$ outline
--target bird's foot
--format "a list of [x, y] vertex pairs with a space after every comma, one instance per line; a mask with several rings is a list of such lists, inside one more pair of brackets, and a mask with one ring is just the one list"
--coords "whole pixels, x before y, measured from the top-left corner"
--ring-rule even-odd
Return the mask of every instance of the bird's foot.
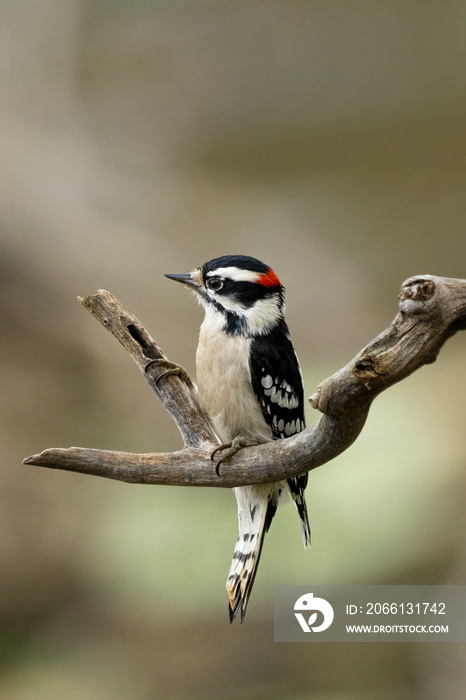
[[183, 367], [164, 358], [154, 359], [148, 361], [143, 370], [147, 373], [148, 369], [153, 365], [157, 365], [165, 368], [163, 372], [155, 379], [155, 383], [157, 384], [164, 378], [175, 375], [180, 377], [180, 378], [191, 390], [194, 386], [193, 383], [187, 372]]
[[214, 461], [215, 456], [218, 452], [222, 451], [226, 452], [216, 461], [215, 470], [216, 474], [220, 477], [220, 464], [226, 462], [239, 450], [245, 447], [256, 446], [260, 444], [256, 441], [247, 438], [243, 436], [236, 436], [231, 442], [221, 445], [214, 450], [211, 455], [211, 460]]

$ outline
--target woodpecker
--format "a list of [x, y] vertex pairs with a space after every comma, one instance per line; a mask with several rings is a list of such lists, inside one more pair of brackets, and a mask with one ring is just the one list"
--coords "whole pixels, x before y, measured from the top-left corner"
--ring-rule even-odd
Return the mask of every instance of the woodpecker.
[[[182, 283], [194, 291], [205, 312], [196, 355], [196, 382], [201, 409], [207, 414], [223, 446], [218, 449], [230, 448], [220, 460], [226, 460], [241, 446], [286, 438], [303, 430], [305, 426], [303, 385], [300, 367], [285, 320], [284, 288], [274, 271], [260, 260], [244, 255], [228, 255], [211, 260], [193, 271], [183, 274], [170, 274], [165, 276]], [[230, 623], [239, 615], [243, 622], [261, 554], [265, 534], [269, 529], [281, 498], [289, 494], [295, 503], [301, 522], [302, 536], [305, 549], [310, 546], [310, 529], [304, 493], [308, 479], [308, 473], [282, 482], [244, 486], [235, 489], [238, 508], [239, 535], [226, 585], [229, 597]]]

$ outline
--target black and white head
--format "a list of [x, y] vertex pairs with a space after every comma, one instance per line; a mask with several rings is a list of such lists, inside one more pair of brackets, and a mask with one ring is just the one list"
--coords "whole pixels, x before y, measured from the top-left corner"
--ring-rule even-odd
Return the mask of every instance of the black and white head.
[[284, 318], [284, 289], [278, 277], [268, 265], [253, 257], [242, 255], [228, 255], [211, 260], [193, 271], [183, 274], [167, 274], [166, 277], [181, 282], [193, 290], [206, 312], [206, 316], [221, 329], [228, 333], [256, 336], [268, 333]]

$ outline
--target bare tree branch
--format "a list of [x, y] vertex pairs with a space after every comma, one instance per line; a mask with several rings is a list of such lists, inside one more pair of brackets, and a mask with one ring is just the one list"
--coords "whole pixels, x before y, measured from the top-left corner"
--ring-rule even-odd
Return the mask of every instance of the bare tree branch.
[[443, 344], [457, 331], [466, 329], [466, 280], [422, 275], [404, 281], [399, 298], [399, 312], [390, 326], [378, 336], [341, 370], [320, 384], [310, 401], [313, 407], [323, 412], [320, 421], [300, 433], [289, 438], [241, 450], [224, 465], [220, 475], [216, 474], [210, 455], [218, 442], [211, 425], [199, 409], [192, 390], [182, 377], [167, 373], [173, 366], [134, 316], [128, 313], [108, 291], [100, 290], [96, 295], [82, 298], [81, 302], [119, 341], [131, 355], [178, 426], [184, 441], [185, 449], [172, 453], [136, 454], [75, 447], [66, 449], [52, 448], [27, 458], [23, 463], [101, 476], [128, 482], [173, 485], [231, 487], [282, 480], [308, 471], [328, 462], [349, 447], [362, 431], [372, 401], [382, 391], [405, 378], [421, 366], [434, 362]]

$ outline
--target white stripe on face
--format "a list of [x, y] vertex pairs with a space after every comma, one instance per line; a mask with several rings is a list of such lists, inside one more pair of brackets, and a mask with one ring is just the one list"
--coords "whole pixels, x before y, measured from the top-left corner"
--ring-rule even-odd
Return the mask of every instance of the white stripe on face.
[[229, 267], [218, 268], [211, 272], [207, 273], [206, 277], [218, 277], [227, 278], [237, 282], [257, 282], [261, 275], [261, 273], [245, 270], [233, 266]]

